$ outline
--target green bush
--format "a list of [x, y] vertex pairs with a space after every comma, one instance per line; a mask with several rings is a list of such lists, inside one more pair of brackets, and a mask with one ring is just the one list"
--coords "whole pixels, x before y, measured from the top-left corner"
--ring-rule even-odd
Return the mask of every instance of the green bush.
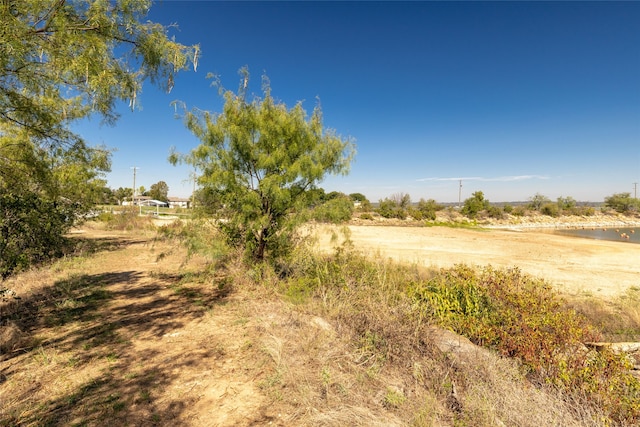
[[349, 197], [339, 196], [329, 200], [314, 208], [313, 209], [311, 215], [313, 219], [320, 222], [339, 223], [349, 221], [352, 217], [354, 209], [354, 205], [352, 201]]
[[612, 195], [605, 198], [605, 206], [609, 208], [613, 209], [617, 212], [622, 213], [627, 213], [637, 211], [640, 207], [640, 200], [631, 197], [630, 193], [617, 193]]
[[464, 204], [461, 210], [461, 213], [469, 218], [473, 219], [477, 218], [480, 213], [481, 212], [489, 209], [490, 205], [489, 200], [485, 199], [482, 191], [477, 191], [472, 194], [472, 196], [464, 201]]
[[443, 209], [443, 206], [439, 205], [435, 200], [431, 199], [427, 200], [421, 199], [418, 203], [416, 207], [410, 210], [411, 216], [418, 220], [428, 220], [432, 221], [436, 220], [436, 212]]
[[387, 198], [379, 201], [379, 206], [376, 210], [378, 214], [385, 218], [395, 218], [404, 220], [408, 216], [408, 212], [407, 207], [403, 207], [402, 205], [391, 199]]
[[479, 272], [467, 266], [458, 266], [450, 270], [443, 270], [427, 282], [414, 284], [409, 291], [422, 315], [467, 337], [477, 344], [494, 349], [504, 355], [520, 359], [534, 381], [560, 387], [577, 398], [586, 396], [593, 405], [604, 411], [611, 420], [624, 425], [640, 417], [640, 381], [631, 375], [628, 358], [606, 351], [587, 351], [582, 343], [598, 340], [598, 333], [587, 323], [586, 319], [572, 310], [566, 309], [562, 301], [546, 282], [523, 274], [518, 269], [496, 270], [488, 267]]
[[490, 206], [487, 211], [489, 217], [491, 218], [498, 219], [502, 219], [505, 217], [505, 213], [502, 208], [495, 206]]
[[67, 240], [64, 236], [74, 222], [74, 206], [43, 199], [38, 194], [30, 193], [19, 195], [3, 193], [0, 197], [0, 278], [4, 279], [14, 273], [25, 269], [32, 265], [40, 263], [61, 255], [66, 244]]
[[559, 217], [561, 212], [560, 209], [557, 204], [551, 203], [547, 203], [542, 206], [540, 210], [543, 215], [554, 217]]
[[527, 210], [525, 206], [516, 206], [513, 210], [511, 214], [515, 216], [520, 217], [524, 216], [527, 214]]

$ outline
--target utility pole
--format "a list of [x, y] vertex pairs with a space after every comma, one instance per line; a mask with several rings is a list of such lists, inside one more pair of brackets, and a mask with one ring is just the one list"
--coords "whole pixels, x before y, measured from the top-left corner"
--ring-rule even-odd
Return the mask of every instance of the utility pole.
[[194, 170], [192, 174], [193, 182], [192, 200], [191, 207], [193, 210], [195, 207], [195, 199], [196, 183], [197, 177], [196, 173], [196, 169], [194, 167]]
[[637, 199], [637, 188], [638, 182], [635, 182], [633, 183], [634, 187], [634, 198]]
[[460, 179], [459, 182], [459, 194], [458, 207], [460, 210], [461, 206], [461, 201], [462, 183], [462, 179]]
[[136, 191], [136, 172], [139, 168], [135, 166], [130, 168], [133, 169], [133, 185], [132, 202], [132, 206], [135, 205]]

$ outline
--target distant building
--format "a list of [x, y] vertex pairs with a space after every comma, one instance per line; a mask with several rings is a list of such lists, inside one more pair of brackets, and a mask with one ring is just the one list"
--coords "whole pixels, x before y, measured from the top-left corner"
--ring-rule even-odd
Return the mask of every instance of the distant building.
[[151, 200], [151, 198], [147, 196], [135, 196], [133, 202], [130, 200], [123, 200], [122, 205], [127, 206], [136, 205], [134, 206], [143, 205], [147, 200]]
[[150, 206], [167, 207], [170, 205], [166, 202], [152, 199], [148, 196], [136, 196], [133, 201], [129, 200], [123, 201], [122, 205], [129, 206], [133, 205], [138, 206]]
[[191, 206], [191, 200], [187, 198], [172, 197], [168, 197], [168, 204], [170, 208], [190, 208]]
[[140, 201], [139, 200], [138, 205], [143, 206], [166, 207], [170, 207], [168, 203], [163, 201], [151, 199], [147, 199], [149, 200]]

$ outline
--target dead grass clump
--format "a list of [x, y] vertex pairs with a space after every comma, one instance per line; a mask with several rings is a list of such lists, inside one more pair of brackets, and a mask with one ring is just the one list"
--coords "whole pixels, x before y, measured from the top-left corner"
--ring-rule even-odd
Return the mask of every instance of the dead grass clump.
[[129, 207], [129, 208], [113, 213], [101, 213], [97, 220], [105, 223], [105, 227], [110, 230], [120, 230], [124, 231], [139, 230], [155, 228], [152, 218], [153, 217], [140, 215], [137, 207]]
[[562, 391], [548, 387], [532, 387], [522, 375], [519, 363], [513, 359], [501, 358], [493, 354], [479, 352], [471, 359], [466, 359], [460, 368], [463, 373], [465, 381], [464, 393], [460, 393], [460, 404], [465, 409], [460, 418], [469, 425], [482, 426], [567, 426], [584, 427], [600, 425], [592, 409], [583, 405], [573, 406]]
[[586, 296], [587, 297], [574, 298], [570, 300], [568, 305], [583, 315], [602, 332], [602, 340], [611, 342], [634, 341], [640, 341], [640, 288], [634, 287], [630, 287], [626, 293], [614, 299], [606, 301]]
[[14, 321], [10, 320], [5, 321], [0, 327], [0, 353], [6, 354], [12, 352], [18, 348], [21, 347], [22, 343], [27, 336], [17, 325]]

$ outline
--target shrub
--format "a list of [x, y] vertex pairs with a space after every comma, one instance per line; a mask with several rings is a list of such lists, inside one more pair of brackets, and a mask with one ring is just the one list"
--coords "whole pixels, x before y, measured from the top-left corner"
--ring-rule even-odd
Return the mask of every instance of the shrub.
[[551, 203], [547, 203], [542, 206], [540, 210], [542, 214], [553, 217], [559, 217], [561, 212], [557, 204]]
[[535, 195], [530, 198], [530, 201], [526, 208], [528, 208], [535, 211], [539, 211], [542, 207], [544, 205], [550, 202], [550, 199], [543, 195], [539, 193], [536, 193]]
[[614, 210], [620, 213], [627, 213], [635, 211], [640, 207], [640, 200], [633, 198], [631, 198], [630, 193], [617, 193], [612, 195], [605, 198], [605, 206]]
[[504, 211], [499, 207], [495, 206], [490, 206], [487, 212], [489, 217], [497, 219], [503, 219], [505, 215]]
[[40, 195], [33, 193], [18, 195], [3, 193], [0, 197], [0, 278], [4, 279], [14, 273], [25, 269], [34, 264], [40, 263], [61, 255], [67, 240], [64, 235], [72, 225], [74, 218], [74, 206], [43, 199]]
[[518, 206], [514, 208], [511, 214], [515, 216], [520, 217], [524, 216], [527, 214], [527, 210], [525, 206]]
[[518, 269], [496, 270], [488, 267], [479, 272], [466, 266], [458, 266], [450, 270], [443, 270], [427, 282], [414, 284], [409, 292], [424, 316], [467, 337], [476, 343], [496, 350], [506, 356], [520, 358], [534, 381], [555, 385], [572, 394], [577, 399], [586, 396], [591, 404], [606, 412], [611, 420], [624, 424], [640, 418], [640, 381], [631, 375], [629, 361], [625, 356], [617, 355], [609, 351], [588, 351], [584, 349], [583, 343], [597, 340], [598, 334], [581, 315], [564, 307], [563, 302], [544, 281], [522, 274]]
[[350, 220], [353, 214], [354, 208], [354, 204], [350, 198], [343, 196], [338, 196], [327, 201], [313, 209], [311, 214], [313, 219], [320, 222], [339, 223]]
[[439, 205], [435, 200], [431, 199], [428, 200], [420, 199], [416, 207], [417, 208], [412, 209], [411, 214], [415, 219], [420, 220], [424, 219], [433, 221], [436, 220], [436, 212], [443, 209], [443, 206]]
[[464, 205], [462, 208], [461, 213], [466, 216], [473, 219], [477, 217], [480, 212], [486, 210], [490, 207], [489, 200], [485, 199], [483, 192], [477, 191], [472, 194], [472, 196], [464, 201]]
[[394, 200], [389, 198], [385, 198], [384, 200], [380, 200], [378, 209], [376, 210], [382, 217], [387, 218], [391, 218], [406, 219], [408, 212], [408, 205], [404, 206], [400, 203]]

